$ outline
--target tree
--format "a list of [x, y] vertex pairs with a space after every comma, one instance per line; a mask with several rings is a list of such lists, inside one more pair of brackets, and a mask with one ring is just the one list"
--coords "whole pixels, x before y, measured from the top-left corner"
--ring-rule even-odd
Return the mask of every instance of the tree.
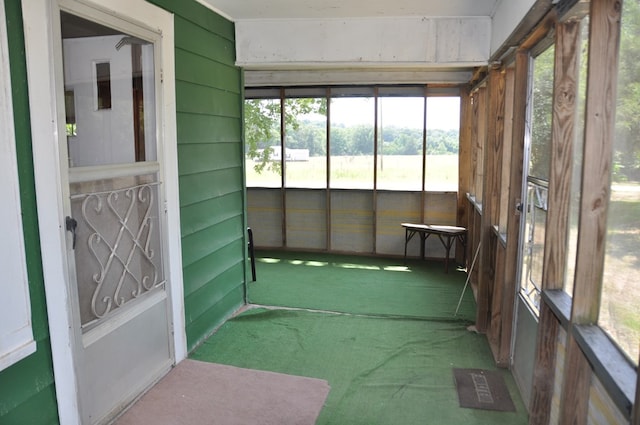
[[554, 74], [554, 57], [555, 49], [553, 45], [535, 58], [533, 76], [533, 108], [532, 112], [531, 133], [530, 166], [529, 174], [541, 178], [548, 180], [549, 176], [550, 159], [551, 151], [551, 130]]
[[[280, 145], [280, 125], [282, 117], [280, 99], [247, 99], [244, 105], [245, 135], [246, 156], [255, 161], [254, 168], [256, 172], [261, 173], [266, 169], [281, 174], [281, 164], [277, 161], [271, 161], [274, 146]], [[300, 128], [300, 118], [305, 115], [312, 114], [319, 114], [326, 115], [326, 98], [303, 98], [301, 99], [286, 99], [284, 119], [286, 128], [294, 131]]]
[[250, 99], [245, 101], [244, 108], [246, 156], [255, 161], [254, 168], [260, 174], [265, 168], [279, 173], [281, 170], [280, 164], [275, 162], [271, 162], [270, 159], [273, 152], [272, 146], [279, 143], [279, 127], [281, 111], [280, 101], [271, 99]]
[[640, 119], [640, 72], [637, 65], [640, 60], [640, 3], [630, 0], [623, 3], [620, 49], [618, 75], [618, 87], [616, 111], [616, 123], [615, 130], [616, 138], [613, 167], [614, 171], [613, 180], [640, 180]]

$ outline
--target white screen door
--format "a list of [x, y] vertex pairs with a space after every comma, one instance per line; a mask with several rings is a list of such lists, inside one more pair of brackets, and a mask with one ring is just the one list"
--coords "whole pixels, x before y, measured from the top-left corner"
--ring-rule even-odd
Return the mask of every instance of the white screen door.
[[63, 194], [66, 222], [70, 293], [75, 297], [73, 316], [76, 339], [77, 373], [82, 423], [94, 424], [107, 422], [131, 401], [168, 371], [173, 363], [169, 294], [165, 271], [166, 229], [161, 161], [158, 154], [160, 117], [156, 100], [160, 80], [156, 44], [160, 42], [159, 34], [86, 7], [60, 11], [62, 58], [64, 79], [65, 133], [61, 135], [61, 168], [68, 192]]

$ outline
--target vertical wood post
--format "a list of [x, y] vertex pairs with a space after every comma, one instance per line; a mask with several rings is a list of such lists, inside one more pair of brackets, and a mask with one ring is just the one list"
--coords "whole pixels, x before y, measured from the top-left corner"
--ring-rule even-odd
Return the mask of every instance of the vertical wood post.
[[493, 270], [494, 266], [491, 262], [493, 258], [490, 241], [494, 217], [499, 210], [500, 196], [501, 168], [504, 122], [504, 100], [505, 78], [500, 69], [491, 69], [489, 74], [487, 112], [486, 138], [484, 148], [484, 160], [482, 212], [480, 244], [482, 244], [479, 267], [480, 272], [478, 286], [478, 305], [476, 321], [476, 327], [479, 332], [486, 332], [488, 328], [493, 312], [491, 311], [493, 283]]
[[[472, 192], [471, 185], [471, 176], [472, 166], [471, 154], [472, 112], [472, 107], [470, 91], [468, 86], [462, 86], [460, 92], [461, 109], [460, 120], [459, 166], [457, 206], [457, 226], [468, 227], [469, 219], [471, 212], [469, 209], [469, 203], [466, 198], [466, 194]], [[467, 241], [467, 254], [465, 258], [470, 262], [473, 255], [473, 248], [471, 243], [471, 237], [468, 232]]]
[[[579, 21], [570, 21], [557, 26], [556, 37], [551, 148], [550, 177], [548, 199], [549, 205], [546, 225], [542, 289], [563, 289], [567, 263], [567, 242], [569, 235], [571, 180], [573, 166], [575, 129], [578, 123], [577, 117], [578, 81], [581, 42]], [[559, 322], [543, 300], [540, 310], [530, 415], [530, 424], [547, 424], [549, 420], [554, 386], [555, 368]]]
[[591, 369], [572, 334], [572, 325], [597, 324], [601, 299], [602, 277], [604, 266], [605, 244], [614, 134], [618, 54], [622, 2], [618, 0], [602, 0], [590, 2], [589, 61], [588, 68], [584, 142], [582, 172], [582, 184], [578, 238], [571, 323], [568, 335], [564, 382], [561, 403], [560, 424], [586, 424], [588, 408]]
[[331, 251], [331, 236], [332, 232], [331, 209], [331, 181], [330, 177], [331, 171], [331, 121], [330, 117], [331, 113], [331, 89], [329, 86], [326, 90], [326, 166], [326, 193], [325, 208], [326, 230], [326, 241], [325, 243], [327, 251]]
[[[508, 215], [512, 208], [509, 202], [510, 177], [513, 164], [512, 160], [513, 130], [515, 83], [515, 69], [512, 65], [506, 69], [505, 80], [505, 105], [504, 138], [502, 157], [502, 170], [499, 213], [495, 220], [499, 225], [500, 232], [505, 232], [508, 221]], [[498, 354], [498, 365], [508, 367], [510, 363], [512, 329], [513, 329], [513, 309], [515, 293], [512, 288], [512, 279], [507, 279], [506, 275], [507, 269], [507, 245], [498, 244], [498, 253], [497, 258], [501, 260], [499, 264], [499, 283], [501, 287], [501, 318], [499, 326], [500, 331], [497, 350]]]
[[287, 247], [287, 222], [286, 213], [287, 209], [286, 204], [286, 162], [285, 160], [286, 156], [285, 152], [286, 146], [285, 140], [286, 136], [285, 112], [285, 93], [284, 88], [280, 88], [280, 128], [281, 166], [281, 205], [282, 211], [281, 215], [282, 235], [282, 246]]

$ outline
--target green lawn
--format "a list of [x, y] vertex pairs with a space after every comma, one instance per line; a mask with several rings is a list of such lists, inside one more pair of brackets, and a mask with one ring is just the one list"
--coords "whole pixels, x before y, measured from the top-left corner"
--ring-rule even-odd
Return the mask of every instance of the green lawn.
[[[407, 190], [421, 190], [422, 168], [422, 155], [402, 156], [390, 156], [378, 156], [378, 189]], [[331, 160], [331, 188], [373, 189], [373, 179], [374, 173], [373, 156], [333, 156]], [[434, 191], [457, 191], [458, 179], [458, 155], [432, 155], [426, 157], [426, 189]], [[286, 187], [322, 188], [326, 187], [326, 172], [327, 168], [326, 157], [313, 157], [308, 161], [297, 162], [291, 161], [286, 162]], [[254, 161], [248, 159], [246, 164], [247, 176], [247, 186], [272, 187], [280, 187], [281, 177], [277, 172], [265, 171], [259, 174], [254, 170]]]

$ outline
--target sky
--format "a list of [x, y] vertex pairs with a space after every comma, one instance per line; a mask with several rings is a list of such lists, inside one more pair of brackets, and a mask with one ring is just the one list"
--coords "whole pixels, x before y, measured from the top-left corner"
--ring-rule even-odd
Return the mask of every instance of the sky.
[[[382, 111], [382, 125], [409, 128], [423, 128], [423, 112], [424, 98], [379, 97], [379, 107]], [[372, 125], [374, 116], [374, 100], [370, 98], [333, 98], [331, 105], [331, 123], [350, 125], [366, 124]], [[459, 128], [460, 97], [428, 97], [427, 102], [427, 128], [449, 130]]]

